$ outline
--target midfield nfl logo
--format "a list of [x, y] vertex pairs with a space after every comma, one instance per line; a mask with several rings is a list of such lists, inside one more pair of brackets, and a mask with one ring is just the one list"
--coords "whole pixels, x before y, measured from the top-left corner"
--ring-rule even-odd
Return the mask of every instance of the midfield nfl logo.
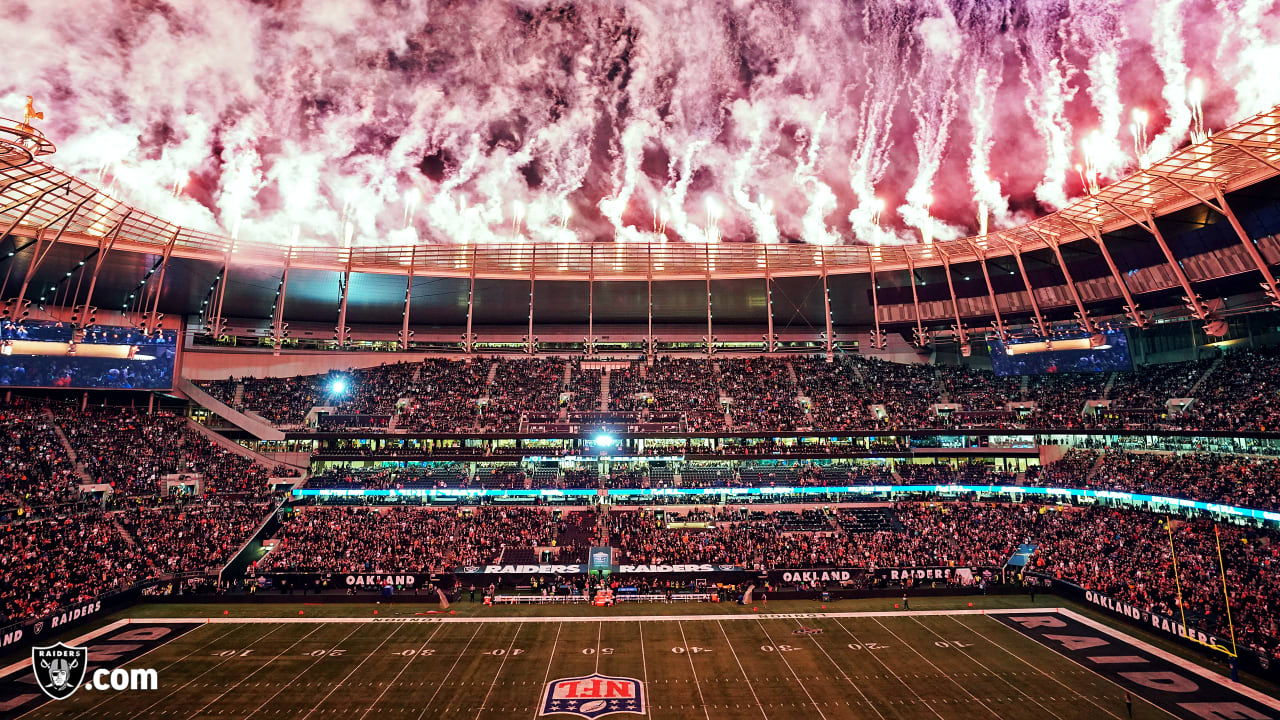
[[643, 685], [639, 680], [632, 678], [604, 676], [597, 673], [592, 675], [556, 680], [547, 685], [539, 715], [572, 714], [591, 720], [607, 715], [618, 713], [646, 714]]
[[55, 700], [62, 700], [71, 696], [78, 688], [83, 680], [86, 671], [88, 652], [87, 647], [71, 647], [60, 642], [54, 646], [32, 647], [32, 668], [38, 684], [45, 693]]

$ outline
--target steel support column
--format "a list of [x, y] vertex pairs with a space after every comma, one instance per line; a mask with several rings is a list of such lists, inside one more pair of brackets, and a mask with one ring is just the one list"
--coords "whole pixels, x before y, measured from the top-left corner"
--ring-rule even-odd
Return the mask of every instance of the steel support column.
[[[98, 250], [95, 259], [90, 281], [83, 304], [78, 307], [75, 301], [79, 298], [73, 298], [73, 324], [80, 326], [91, 323], [95, 310], [92, 305], [92, 298], [96, 287], [96, 283], [107, 256], [112, 248], [124, 224], [133, 210], [128, 210], [107, 234], [98, 239]], [[90, 318], [88, 322], [84, 320]]]
[[472, 256], [470, 266], [470, 274], [467, 310], [466, 331], [464, 337], [464, 349], [467, 354], [471, 355], [473, 351], [475, 337], [473, 333], [473, 323], [474, 295], [476, 275], [476, 265], [478, 258], [478, 245], [474, 245], [472, 249]]
[[656, 354], [656, 349], [654, 344], [653, 329], [653, 295], [652, 291], [653, 279], [652, 243], [647, 244], [648, 259], [646, 275], [647, 281], [647, 343], [646, 356], [651, 360]]
[[[82, 206], [93, 196], [89, 195], [81, 200], [69, 210], [40, 228], [36, 235], [36, 244], [32, 261], [25, 274], [16, 303], [13, 309], [15, 313], [21, 313], [24, 299], [31, 280], [56, 243], [60, 240]], [[42, 250], [43, 236], [47, 227], [59, 220], [63, 220], [61, 227], [52, 240]]]
[[987, 265], [985, 250], [971, 243], [973, 249], [978, 259], [983, 275], [995, 319], [992, 325], [1002, 343], [1007, 341], [1007, 329], [1002, 318]]
[[1070, 293], [1077, 308], [1077, 313], [1082, 329], [1089, 334], [1093, 334], [1097, 330], [1089, 317], [1080, 295], [1060, 250], [1060, 243], [1058, 238], [1049, 236], [1043, 233], [1037, 233], [1053, 251], [1065, 279]]
[[926, 334], [923, 327], [914, 274], [914, 264], [911, 256], [908, 252], [907, 259], [910, 285], [912, 292], [913, 307], [916, 324], [916, 342], [917, 346], [922, 347], [926, 344]]
[[766, 296], [767, 318], [766, 343], [765, 348], [767, 353], [773, 354], [776, 350], [772, 301], [772, 287], [771, 266], [768, 249], [769, 244], [762, 244], [763, 257], [765, 262], [765, 276], [764, 274]]
[[1093, 225], [1082, 226], [1068, 218], [1069, 222], [1081, 232], [1087, 235], [1095, 242], [1104, 258], [1126, 304], [1124, 309], [1135, 327], [1144, 328], [1149, 327], [1150, 321], [1139, 309], [1131, 294], [1123, 275], [1118, 269], [1106, 245], [1099, 228]]
[[143, 332], [151, 332], [158, 329], [162, 315], [158, 311], [160, 296], [163, 290], [167, 266], [171, 257], [182, 229], [180, 226], [174, 232], [162, 253], [162, 257], [159, 276], [152, 292], [152, 300], [150, 308], [144, 315], [142, 326]]
[[1035, 317], [1037, 329], [1042, 338], [1048, 338], [1049, 334], [1028, 276], [1022, 258], [1020, 245], [1012, 243], [1006, 240], [1005, 244], [1011, 251], [1019, 270]]
[[1273, 305], [1280, 306], [1280, 293], [1275, 278], [1256, 245], [1244, 230], [1225, 198], [1219, 186], [1214, 183], [1213, 188], [1218, 205], [1216, 207], [1210, 203], [1205, 203], [1225, 216], [1261, 274], [1264, 280], [1262, 286], [1271, 299]]
[[275, 308], [272, 331], [273, 339], [273, 354], [278, 355], [280, 351], [285, 329], [283, 317], [287, 291], [287, 280], [293, 255], [293, 248], [290, 247], [285, 260], [277, 303]]
[[346, 248], [347, 259], [342, 276], [342, 287], [337, 325], [335, 335], [339, 348], [346, 347], [348, 339], [348, 329], [346, 323], [348, 304], [350, 276], [351, 272], [351, 250]]
[[872, 345], [877, 349], [883, 350], [886, 346], [886, 340], [880, 326], [880, 320], [878, 310], [878, 292], [874, 260], [874, 256], [871, 256], [869, 263], [871, 290], [873, 305], [873, 313], [874, 329], [872, 335]]
[[943, 262], [944, 272], [946, 276], [955, 320], [955, 328], [957, 341], [962, 348], [968, 344], [968, 340], [967, 333], [963, 325], [958, 307], [958, 302], [954, 287], [949, 257], [944, 252], [940, 252]]
[[1109, 206], [1126, 216], [1153, 236], [1165, 257], [1168, 264], [1178, 280], [1185, 293], [1185, 298], [1188, 308], [1196, 319], [1203, 322], [1208, 320], [1210, 315], [1208, 308], [1193, 290], [1183, 269], [1172, 253], [1157, 225], [1154, 217], [1149, 210], [1143, 210], [1141, 216], [1135, 216], [1120, 206], [1107, 202]]
[[412, 246], [411, 253], [411, 261], [408, 269], [405, 299], [402, 314], [402, 327], [400, 333], [400, 340], [399, 345], [402, 352], [408, 349], [409, 337], [409, 320], [410, 316], [412, 284], [414, 277], [416, 259], [417, 243]]
[[584, 352], [589, 356], [594, 355], [595, 342], [593, 321], [594, 315], [594, 257], [595, 243], [590, 243], [589, 276], [588, 329], [587, 345]]
[[824, 295], [825, 330], [825, 351], [827, 362], [831, 362], [834, 358], [833, 347], [833, 327], [830, 304], [827, 264], [825, 257], [825, 246], [819, 246], [820, 254]]
[[531, 253], [530, 276], [529, 274], [530, 287], [528, 313], [527, 353], [532, 356], [536, 351], [536, 345], [533, 334], [533, 321], [534, 299], [536, 276], [536, 245], [533, 245]]
[[705, 255], [706, 259], [705, 266], [706, 300], [707, 333], [706, 336], [706, 351], [709, 356], [714, 354], [714, 339], [712, 333], [712, 301], [710, 284], [711, 278], [710, 245], [709, 240], [705, 247]]
[[212, 335], [215, 340], [222, 335], [225, 325], [225, 319], [223, 315], [225, 292], [229, 276], [230, 261], [235, 245], [234, 238], [227, 248], [222, 271], [217, 282], [219, 283], [213, 313]]

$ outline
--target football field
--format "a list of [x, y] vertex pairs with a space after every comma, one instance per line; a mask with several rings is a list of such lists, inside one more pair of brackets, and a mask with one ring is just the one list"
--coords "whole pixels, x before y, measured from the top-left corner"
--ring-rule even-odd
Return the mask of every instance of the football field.
[[[1137, 656], [1162, 652], [1076, 615], [1047, 609], [998, 612], [837, 613], [629, 616], [624, 606], [602, 611], [602, 616], [530, 617], [284, 618], [192, 620], [144, 620], [111, 628], [89, 642], [92, 660], [118, 655], [120, 663], [157, 670], [159, 689], [144, 691], [81, 688], [67, 700], [49, 701], [32, 682], [36, 700], [10, 707], [9, 718], [147, 718], [170, 720], [205, 718], [376, 718], [380, 719], [588, 717], [745, 718], [822, 720], [840, 718], [910, 719], [1025, 718], [1068, 720], [1128, 717], [1124, 692], [1133, 692], [1133, 718], [1206, 717], [1183, 706], [1240, 700], [1280, 718], [1266, 697], [1221, 697], [1222, 684], [1168, 658]], [[1105, 652], [1141, 667], [1182, 673], [1202, 686], [1180, 698], [1123, 677], [1124, 662], [1097, 660]], [[153, 647], [128, 640], [160, 638]]]

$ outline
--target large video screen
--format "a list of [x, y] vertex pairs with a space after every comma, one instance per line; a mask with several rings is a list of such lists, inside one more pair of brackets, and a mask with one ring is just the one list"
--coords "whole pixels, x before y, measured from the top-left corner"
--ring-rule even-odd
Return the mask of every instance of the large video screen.
[[79, 331], [64, 323], [48, 321], [14, 323], [7, 320], [0, 322], [0, 386], [82, 389], [140, 389], [155, 390], [172, 388], [177, 350], [177, 332], [168, 330], [145, 334], [136, 328], [109, 326], [91, 326]]
[[1127, 336], [1123, 330], [1111, 330], [1101, 334], [1101, 342], [1090, 343], [1087, 335], [1056, 340], [1045, 349], [1045, 343], [1013, 341], [1007, 346], [998, 339], [989, 341], [991, 359], [994, 372], [998, 375], [1036, 375], [1040, 374], [1132, 371], [1132, 361], [1127, 342]]

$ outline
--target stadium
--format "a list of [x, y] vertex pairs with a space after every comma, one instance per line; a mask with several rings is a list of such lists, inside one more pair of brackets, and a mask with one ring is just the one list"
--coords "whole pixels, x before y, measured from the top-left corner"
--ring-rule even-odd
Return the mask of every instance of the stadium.
[[44, 3], [19, 0], [0, 14], [15, 33], [1, 47], [0, 182], [0, 718], [766, 718], [1280, 718], [1280, 82], [1280, 8], [1265, 1], [685, 3], [374, 2]]

